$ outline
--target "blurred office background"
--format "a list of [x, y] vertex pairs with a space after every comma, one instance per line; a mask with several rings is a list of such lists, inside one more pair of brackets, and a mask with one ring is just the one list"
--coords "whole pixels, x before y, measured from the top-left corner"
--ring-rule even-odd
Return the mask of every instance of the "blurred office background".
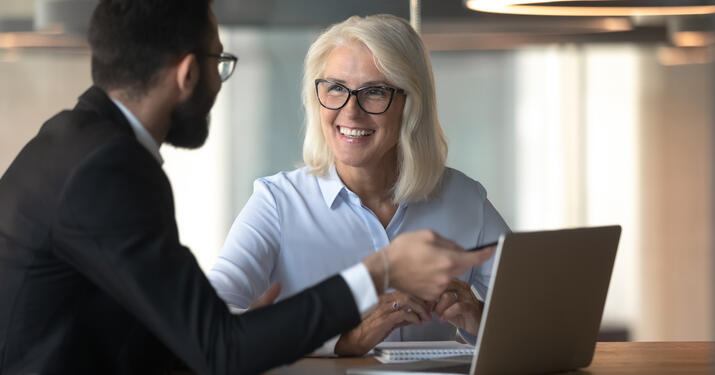
[[[423, 0], [421, 30], [432, 59], [441, 122], [449, 140], [449, 165], [484, 183], [494, 204], [515, 231], [606, 224], [622, 224], [623, 233], [603, 321], [603, 330], [617, 340], [715, 340], [715, 255], [713, 239], [713, 162], [715, 79], [713, 48], [715, 26], [712, 16], [564, 17], [489, 14], [471, 11], [459, 0]], [[233, 219], [251, 194], [253, 179], [293, 168], [301, 162], [303, 114], [299, 96], [303, 57], [321, 29], [352, 14], [393, 13], [409, 19], [409, 0], [302, 0], [213, 0], [225, 49], [241, 57], [233, 77], [225, 83], [212, 113], [211, 135], [201, 150], [187, 151], [162, 146], [166, 171], [172, 181], [182, 242], [190, 247], [205, 270], [211, 268]], [[89, 53], [82, 35], [95, 0], [0, 0], [0, 173], [4, 170], [46, 119], [63, 108], [69, 108], [91, 83]], [[694, 34], [682, 34], [690, 23], [699, 27]]]

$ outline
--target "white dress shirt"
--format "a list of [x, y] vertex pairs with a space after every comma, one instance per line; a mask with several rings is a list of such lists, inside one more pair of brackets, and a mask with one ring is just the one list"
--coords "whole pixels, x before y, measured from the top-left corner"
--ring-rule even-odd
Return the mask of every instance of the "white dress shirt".
[[163, 159], [159, 151], [160, 146], [143, 125], [139, 121], [134, 114], [119, 101], [112, 98], [110, 98], [115, 105], [120, 109], [129, 123], [139, 143], [158, 161], [160, 165], [163, 165]]
[[[401, 233], [429, 228], [467, 248], [495, 241], [509, 229], [501, 217], [486, 197], [486, 192], [482, 185], [458, 171], [449, 168], [445, 170], [439, 196], [431, 200], [400, 205], [387, 227], [383, 227], [375, 214], [362, 203], [359, 197], [345, 186], [333, 167], [325, 178], [310, 174], [307, 166], [296, 170], [258, 179], [254, 184], [254, 192], [234, 222], [218, 260], [208, 274], [209, 279], [221, 297], [228, 303], [240, 308], [245, 308], [275, 282], [283, 284], [279, 300], [291, 296], [331, 275], [352, 265], [386, 246]], [[385, 341], [409, 341], [454, 340], [456, 331], [451, 324], [434, 321], [418, 326], [408, 326], [392, 331]], [[474, 286], [482, 296], [486, 295], [493, 262], [491, 260], [461, 275], [460, 279]], [[331, 352], [337, 339], [333, 339], [322, 351]], [[475, 338], [461, 331], [465, 339], [474, 343]]]

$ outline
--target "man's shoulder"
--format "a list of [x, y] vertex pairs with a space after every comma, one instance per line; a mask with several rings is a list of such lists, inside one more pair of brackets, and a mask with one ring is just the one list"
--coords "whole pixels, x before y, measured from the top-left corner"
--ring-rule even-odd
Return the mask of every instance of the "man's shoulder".
[[40, 190], [52, 195], [60, 190], [65, 180], [75, 172], [77, 168], [108, 148], [114, 149], [103, 153], [114, 154], [116, 158], [127, 158], [141, 151], [140, 146], [131, 133], [131, 129], [127, 132], [121, 128], [121, 124], [115, 124], [110, 120], [90, 111], [76, 109], [60, 112], [44, 123], [37, 135], [29, 141], [15, 158], [0, 181], [0, 196], [4, 191], [2, 187], [8, 188], [12, 187], [16, 190], [30, 186], [36, 186]]
[[111, 139], [125, 138], [127, 141], [132, 139], [132, 134], [131, 129], [127, 128], [108, 117], [94, 111], [81, 109], [73, 109], [59, 112], [43, 124], [36, 138], [50, 138], [70, 144], [90, 143], [101, 144]]
[[147, 156], [133, 132], [127, 125], [119, 123], [116, 120], [95, 111], [74, 108], [76, 109], [63, 111], [55, 115], [44, 124], [37, 135], [27, 146], [28, 152], [49, 155], [57, 155], [57, 161], [65, 167], [72, 168], [103, 154], [105, 158], [111, 157], [117, 161], [124, 161], [129, 162], [137, 156]]

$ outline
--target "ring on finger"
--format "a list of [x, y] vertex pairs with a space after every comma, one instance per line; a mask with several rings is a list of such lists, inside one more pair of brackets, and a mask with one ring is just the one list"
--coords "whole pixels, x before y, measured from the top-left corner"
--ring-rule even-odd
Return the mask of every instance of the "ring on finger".
[[393, 310], [395, 311], [399, 310], [400, 307], [397, 301], [394, 301], [392, 305]]
[[457, 301], [459, 298], [458, 294], [456, 292], [452, 292], [452, 296], [453, 296], [455, 301]]

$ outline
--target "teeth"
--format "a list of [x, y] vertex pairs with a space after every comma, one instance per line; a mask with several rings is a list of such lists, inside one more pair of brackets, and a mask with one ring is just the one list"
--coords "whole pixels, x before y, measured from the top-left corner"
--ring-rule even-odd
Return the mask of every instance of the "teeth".
[[357, 138], [373, 134], [375, 130], [354, 129], [350, 129], [342, 127], [339, 127], [339, 129], [340, 133], [348, 137], [355, 138]]

